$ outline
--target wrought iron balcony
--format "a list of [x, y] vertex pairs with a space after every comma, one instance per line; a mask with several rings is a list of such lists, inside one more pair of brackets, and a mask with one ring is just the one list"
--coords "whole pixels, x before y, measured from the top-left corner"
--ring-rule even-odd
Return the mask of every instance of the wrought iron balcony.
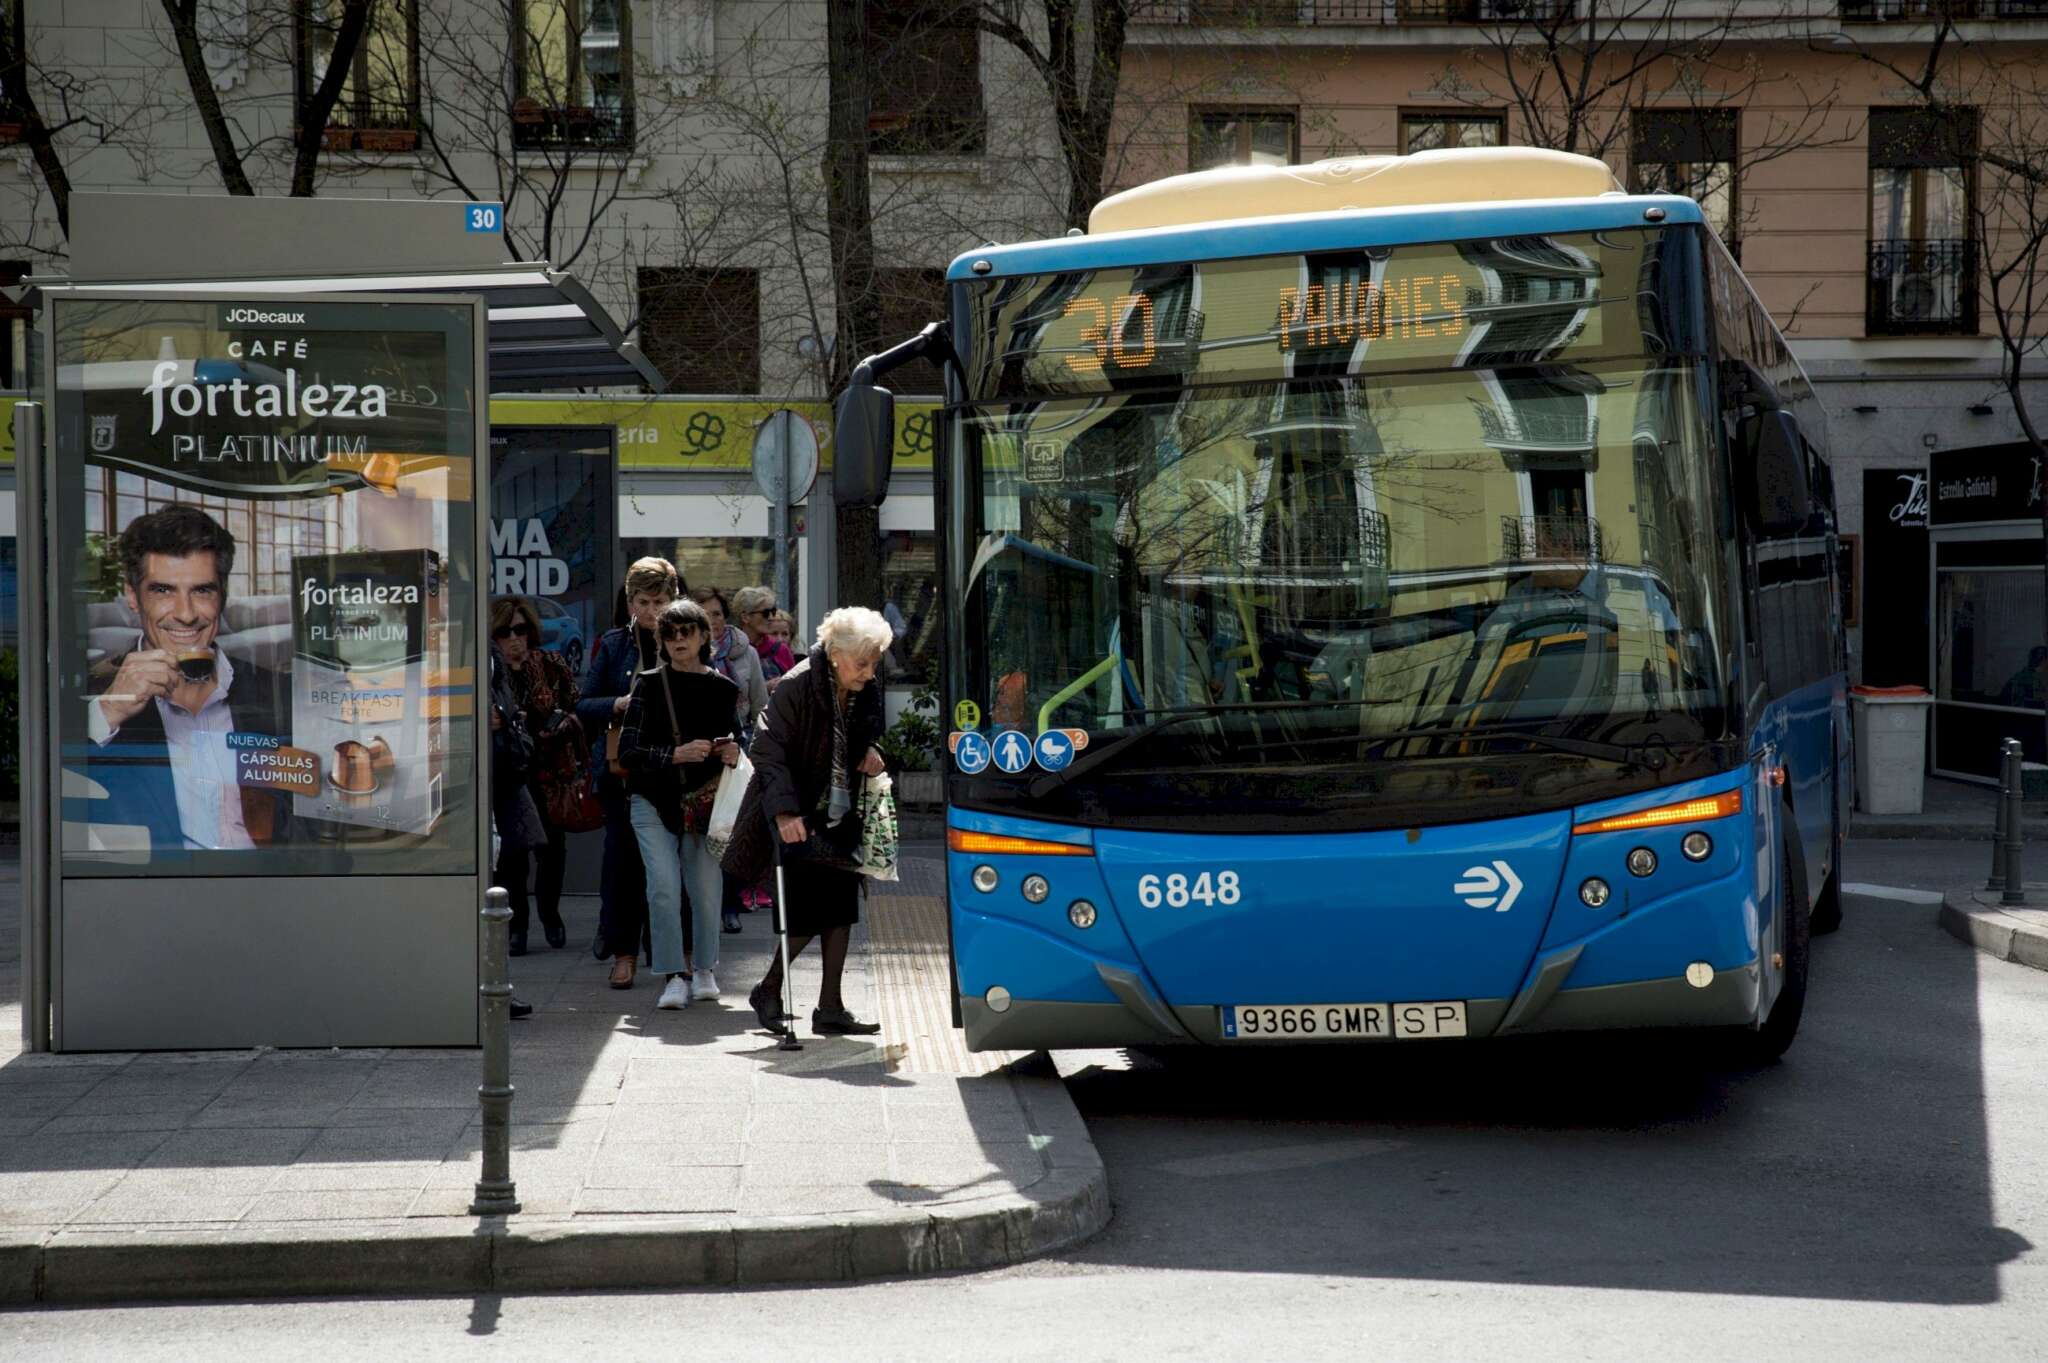
[[1918, 334], [1975, 334], [1978, 329], [1978, 274], [1976, 244], [1968, 239], [1917, 240], [1883, 239], [1870, 241], [1865, 330], [1871, 335]]
[[514, 103], [512, 124], [513, 144], [518, 149], [579, 149], [601, 150], [630, 148], [634, 135], [634, 116], [632, 106], [548, 106], [526, 96]]
[[1506, 562], [1563, 562], [1592, 564], [1603, 562], [1602, 535], [1598, 522], [1587, 516], [1562, 514], [1527, 517], [1502, 516], [1502, 559]]
[[1547, 21], [1571, 16], [1576, 0], [1136, 0], [1131, 19], [1139, 24], [1238, 27], [1488, 24]]
[[1840, 17], [1843, 23], [1931, 22], [1948, 17], [1958, 20], [2048, 19], [2048, 0], [1841, 0]]

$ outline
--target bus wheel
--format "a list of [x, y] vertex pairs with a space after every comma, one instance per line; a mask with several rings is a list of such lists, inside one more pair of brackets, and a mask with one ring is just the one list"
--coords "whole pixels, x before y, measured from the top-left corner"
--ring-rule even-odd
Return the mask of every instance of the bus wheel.
[[1814, 901], [1811, 917], [1811, 935], [1823, 935], [1837, 931], [1842, 926], [1843, 916], [1840, 895], [1843, 873], [1842, 863], [1843, 839], [1838, 828], [1832, 839], [1829, 877], [1820, 894]]
[[1808, 985], [1811, 916], [1803, 888], [1796, 880], [1789, 847], [1782, 856], [1781, 911], [1786, 914], [1783, 949], [1785, 960], [1782, 984], [1770, 1012], [1760, 1028], [1738, 1030], [1730, 1040], [1728, 1059], [1742, 1067], [1758, 1067], [1776, 1062], [1792, 1044], [1801, 1023]]

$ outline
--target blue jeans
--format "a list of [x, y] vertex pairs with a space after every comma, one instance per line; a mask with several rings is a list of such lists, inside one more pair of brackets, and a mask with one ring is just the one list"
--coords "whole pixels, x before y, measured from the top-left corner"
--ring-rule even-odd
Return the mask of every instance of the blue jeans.
[[701, 833], [671, 833], [649, 800], [635, 794], [630, 800], [630, 816], [645, 869], [649, 923], [652, 942], [651, 970], [663, 974], [680, 973], [685, 966], [679, 905], [686, 876], [693, 919], [694, 965], [697, 970], [714, 970], [718, 964], [720, 941], [721, 872]]

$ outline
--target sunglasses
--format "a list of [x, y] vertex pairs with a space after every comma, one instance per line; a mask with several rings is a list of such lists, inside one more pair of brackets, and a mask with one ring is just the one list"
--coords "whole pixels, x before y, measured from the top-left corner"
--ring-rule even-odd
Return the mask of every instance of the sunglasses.
[[662, 635], [663, 640], [687, 638], [701, 633], [700, 627], [694, 624], [688, 624], [665, 630]]
[[515, 636], [522, 637], [529, 637], [531, 632], [529, 626], [523, 623], [515, 623], [505, 626], [499, 627], [492, 632], [492, 638], [500, 640]]

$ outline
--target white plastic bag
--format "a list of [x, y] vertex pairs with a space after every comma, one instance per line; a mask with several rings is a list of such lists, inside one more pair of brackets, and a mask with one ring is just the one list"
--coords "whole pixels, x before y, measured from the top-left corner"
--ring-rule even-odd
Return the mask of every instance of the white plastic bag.
[[735, 763], [722, 773], [706, 832], [707, 845], [714, 859], [721, 858], [735, 831], [743, 800], [754, 769], [746, 754], [742, 752]]
[[897, 866], [899, 827], [891, 777], [885, 772], [865, 780], [861, 799], [862, 833], [858, 857], [860, 873], [878, 881], [894, 882], [899, 878]]

